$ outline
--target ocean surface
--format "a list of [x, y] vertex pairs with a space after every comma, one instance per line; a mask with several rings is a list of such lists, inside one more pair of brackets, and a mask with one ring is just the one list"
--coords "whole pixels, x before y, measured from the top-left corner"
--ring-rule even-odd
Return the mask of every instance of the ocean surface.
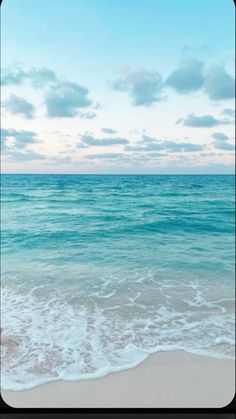
[[151, 353], [161, 351], [183, 350], [223, 358], [234, 358], [234, 176], [189, 176], [29, 175], [2, 175], [2, 329], [7, 338], [2, 345], [2, 388], [19, 390], [33, 387], [41, 383], [61, 379], [69, 380], [94, 378], [137, 365]]

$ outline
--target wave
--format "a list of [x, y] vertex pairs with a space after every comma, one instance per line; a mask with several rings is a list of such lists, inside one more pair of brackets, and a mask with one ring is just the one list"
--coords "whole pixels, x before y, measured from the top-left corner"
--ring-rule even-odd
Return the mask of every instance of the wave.
[[27, 176], [3, 175], [2, 196], [2, 303], [2, 325], [4, 330], [2, 384], [4, 388], [17, 389], [29, 388], [40, 383], [57, 379], [76, 379], [93, 378], [136, 365], [152, 352], [181, 349], [187, 351], [206, 353], [211, 356], [234, 357], [234, 199], [233, 176], [67, 176], [59, 175]]
[[[214, 357], [234, 359], [234, 316], [228, 305], [233, 303], [232, 297], [227, 296], [209, 301], [209, 297], [198, 281], [178, 285], [178, 281], [157, 281], [150, 273], [146, 276], [140, 276], [130, 283], [131, 291], [127, 291], [127, 281], [120, 277], [117, 281], [101, 277], [89, 282], [73, 295], [72, 287], [68, 293], [68, 280], [56, 288], [43, 284], [30, 288], [14, 283], [14, 286], [7, 285], [2, 288], [2, 326], [10, 341], [3, 344], [2, 357], [2, 385], [4, 389], [19, 390], [30, 388], [48, 381], [59, 380], [78, 380], [102, 377], [107, 374], [136, 366], [152, 353], [160, 351], [182, 350], [207, 354]], [[170, 304], [173, 293], [178, 297]], [[216, 285], [212, 284], [212, 290]]]

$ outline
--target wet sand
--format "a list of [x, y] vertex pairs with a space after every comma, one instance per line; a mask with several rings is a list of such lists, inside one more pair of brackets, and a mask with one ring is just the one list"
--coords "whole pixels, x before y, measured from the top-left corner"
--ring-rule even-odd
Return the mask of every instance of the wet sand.
[[56, 381], [39, 386], [30, 390], [16, 391], [1, 390], [2, 397], [8, 405], [15, 407], [34, 407], [38, 408], [49, 407], [86, 407], [114, 407], [118, 408], [125, 407], [189, 407], [216, 408], [228, 405], [234, 397], [235, 389], [235, 362], [231, 360], [219, 359], [187, 353], [182, 351], [174, 352], [161, 352], [150, 356], [142, 363], [135, 368], [112, 374], [102, 378], [83, 381]]

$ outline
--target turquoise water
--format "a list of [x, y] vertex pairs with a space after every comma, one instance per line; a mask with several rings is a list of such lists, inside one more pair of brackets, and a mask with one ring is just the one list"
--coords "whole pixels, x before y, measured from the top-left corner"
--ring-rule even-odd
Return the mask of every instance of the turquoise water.
[[136, 365], [152, 352], [182, 349], [217, 357], [234, 358], [234, 176], [140, 176], [52, 175], [2, 175], [2, 325], [4, 332], [12, 341], [2, 345], [2, 387], [9, 389], [20, 389], [29, 388], [41, 383], [58, 379], [76, 379], [93, 378]]

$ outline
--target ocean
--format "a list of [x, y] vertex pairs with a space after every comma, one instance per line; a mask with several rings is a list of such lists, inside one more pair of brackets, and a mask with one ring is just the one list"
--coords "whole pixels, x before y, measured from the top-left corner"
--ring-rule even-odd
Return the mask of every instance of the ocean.
[[222, 358], [234, 358], [234, 177], [229, 175], [29, 175], [3, 175], [2, 180], [2, 300], [1, 315], [3, 332], [10, 339], [2, 343], [2, 388], [20, 390], [59, 379], [69, 380], [97, 378], [112, 372], [130, 368], [142, 362], [149, 354], [160, 351], [182, 350]]

